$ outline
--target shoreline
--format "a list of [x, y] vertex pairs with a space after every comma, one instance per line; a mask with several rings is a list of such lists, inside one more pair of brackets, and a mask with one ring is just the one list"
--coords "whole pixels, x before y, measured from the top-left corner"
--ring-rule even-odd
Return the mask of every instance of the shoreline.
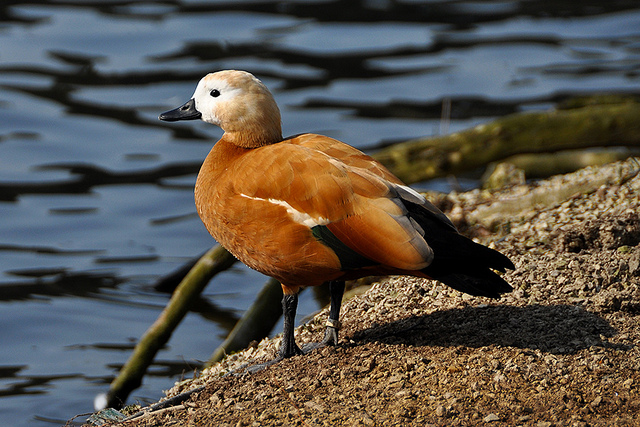
[[[489, 424], [498, 426], [529, 425], [544, 426], [635, 425], [640, 419], [640, 352], [635, 344], [640, 342], [640, 181], [637, 162], [632, 159], [599, 167], [593, 167], [526, 185], [518, 185], [495, 192], [479, 191], [437, 196], [435, 202], [447, 208], [447, 213], [464, 232], [510, 256], [518, 268], [503, 275], [515, 290], [498, 300], [467, 296], [434, 281], [398, 276], [375, 281], [366, 291], [344, 302], [339, 345], [288, 359], [250, 375], [221, 377], [225, 373], [247, 363], [272, 358], [280, 338], [263, 340], [255, 346], [232, 355], [192, 380], [182, 381], [167, 392], [167, 398], [200, 385], [204, 387], [181, 404], [113, 425], [130, 426], [165, 425], [464, 425]], [[321, 339], [326, 309], [308, 323], [297, 328], [296, 338], [300, 344]], [[533, 195], [563, 194], [547, 204]]]

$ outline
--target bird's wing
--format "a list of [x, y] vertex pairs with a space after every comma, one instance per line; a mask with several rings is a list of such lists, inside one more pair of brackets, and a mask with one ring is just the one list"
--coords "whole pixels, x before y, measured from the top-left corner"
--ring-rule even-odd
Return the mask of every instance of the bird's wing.
[[[317, 239], [334, 250], [343, 263], [342, 269], [359, 268], [367, 261], [407, 271], [418, 270], [428, 266], [433, 258], [433, 252], [424, 238], [425, 231], [409, 216], [405, 203], [428, 203], [421, 195], [402, 184], [381, 165], [369, 157], [346, 145], [325, 137], [331, 147], [322, 151], [316, 148], [326, 141], [319, 140], [312, 144], [300, 144], [293, 140], [269, 146], [263, 150], [256, 149], [235, 163], [234, 178], [235, 193], [248, 200], [264, 202], [283, 208], [292, 220], [309, 228]], [[350, 251], [361, 257], [340, 257], [339, 251]], [[256, 174], [254, 170], [263, 170], [264, 174]]]
[[439, 225], [457, 233], [457, 230], [448, 217], [434, 205], [425, 198], [407, 186], [399, 179], [394, 175], [382, 164], [368, 155], [353, 147], [340, 141], [325, 136], [313, 134], [304, 134], [295, 139], [300, 141], [300, 145], [321, 151], [333, 157], [338, 158], [342, 162], [349, 166], [356, 168], [363, 169], [384, 180], [391, 184], [397, 184], [396, 188], [404, 202], [413, 204], [426, 215], [430, 215]]
[[332, 157], [337, 159], [349, 166], [366, 170], [381, 178], [393, 183], [403, 185], [402, 181], [395, 176], [384, 166], [379, 162], [356, 148], [335, 139], [321, 135], [313, 134], [302, 134], [292, 140], [299, 145], [320, 151]]

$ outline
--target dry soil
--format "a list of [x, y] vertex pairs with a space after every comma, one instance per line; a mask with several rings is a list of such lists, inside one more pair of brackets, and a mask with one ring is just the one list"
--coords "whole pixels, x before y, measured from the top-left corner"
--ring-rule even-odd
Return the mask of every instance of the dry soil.
[[[221, 376], [244, 363], [264, 360], [274, 356], [278, 340], [266, 340], [248, 350], [232, 356], [192, 381], [182, 382], [167, 393], [171, 396], [199, 385], [206, 386], [182, 404], [124, 422], [120, 426], [338, 426], [342, 425], [387, 426], [631, 426], [640, 425], [640, 227], [639, 216], [640, 175], [634, 177], [633, 162], [583, 170], [573, 175], [492, 193], [480, 192], [442, 196], [438, 200], [465, 232], [508, 255], [518, 268], [503, 276], [515, 289], [499, 300], [469, 297], [436, 282], [406, 277], [381, 278], [367, 289], [344, 303], [339, 345], [289, 359], [252, 374]], [[599, 187], [580, 191], [558, 202], [502, 216], [493, 231], [468, 218], [475, 209], [539, 191], [553, 193], [554, 189], [567, 187], [578, 178], [594, 181], [605, 173], [607, 177]], [[299, 343], [321, 339], [326, 311], [296, 331]]]

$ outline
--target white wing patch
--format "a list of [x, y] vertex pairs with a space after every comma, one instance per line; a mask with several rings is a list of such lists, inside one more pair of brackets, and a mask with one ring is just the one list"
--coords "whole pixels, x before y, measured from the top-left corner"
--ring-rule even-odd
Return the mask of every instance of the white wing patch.
[[292, 207], [290, 204], [284, 201], [276, 199], [267, 199], [256, 197], [246, 195], [241, 193], [240, 196], [247, 198], [252, 200], [263, 201], [276, 205], [281, 206], [285, 208], [292, 219], [296, 222], [311, 228], [318, 225], [325, 225], [331, 223], [327, 218], [319, 217], [315, 218], [305, 212], [301, 212]]

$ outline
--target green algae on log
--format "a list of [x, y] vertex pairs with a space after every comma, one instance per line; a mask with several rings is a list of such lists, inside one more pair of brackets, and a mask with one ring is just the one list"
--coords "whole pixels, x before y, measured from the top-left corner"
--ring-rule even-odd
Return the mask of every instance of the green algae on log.
[[513, 114], [470, 129], [449, 135], [418, 139], [396, 144], [377, 152], [372, 155], [405, 182], [412, 183], [474, 170], [493, 162], [504, 160], [515, 155], [531, 153], [552, 153], [564, 150], [609, 147], [640, 147], [640, 104], [633, 98], [604, 98], [596, 97], [593, 102], [584, 101], [567, 105], [579, 107], [575, 108]]

